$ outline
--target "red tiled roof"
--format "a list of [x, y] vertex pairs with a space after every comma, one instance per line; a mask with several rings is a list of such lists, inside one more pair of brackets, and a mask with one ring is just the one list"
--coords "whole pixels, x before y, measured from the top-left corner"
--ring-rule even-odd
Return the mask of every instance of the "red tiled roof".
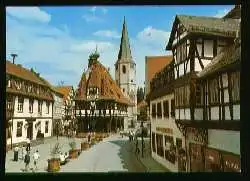
[[89, 74], [88, 79], [88, 81], [86, 76], [87, 72], [83, 73], [82, 77], [79, 83], [79, 87], [76, 94], [76, 99], [79, 100], [86, 100], [86, 88], [89, 87], [95, 87], [99, 88], [99, 93], [100, 93], [102, 81], [104, 86], [103, 95], [100, 95], [98, 99], [112, 99], [118, 102], [131, 105], [131, 103], [128, 98], [126, 98], [123, 94], [121, 90], [112, 78], [108, 71], [100, 62], [97, 62], [92, 65]]
[[64, 98], [64, 101], [66, 101], [68, 97], [70, 92], [73, 88], [73, 86], [56, 86], [55, 88], [59, 93], [63, 94]]
[[145, 64], [146, 68], [146, 76], [147, 80], [146, 81], [148, 84], [148, 93], [150, 89], [150, 81], [152, 80], [156, 73], [160, 71], [171, 62], [173, 58], [172, 55], [168, 55], [170, 56], [146, 56], [146, 60]]
[[9, 73], [7, 74], [13, 75], [22, 79], [30, 81], [41, 85], [48, 86], [41, 78], [39, 78], [37, 74], [25, 68], [20, 65], [13, 64], [9, 61], [6, 61], [6, 73]]

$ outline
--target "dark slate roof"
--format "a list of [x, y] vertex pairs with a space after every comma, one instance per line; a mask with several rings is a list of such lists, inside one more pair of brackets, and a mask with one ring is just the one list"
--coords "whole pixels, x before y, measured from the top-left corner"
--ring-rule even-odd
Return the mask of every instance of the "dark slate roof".
[[235, 7], [226, 14], [223, 18], [232, 18], [237, 19], [241, 18], [241, 5], [235, 5]]
[[118, 61], [116, 62], [130, 62], [135, 63], [132, 60], [132, 58], [130, 46], [128, 34], [127, 29], [126, 21], [125, 20], [125, 16], [124, 19], [122, 32], [122, 36], [121, 39], [119, 52], [118, 57]]
[[178, 23], [182, 24], [189, 34], [190, 33], [205, 34], [224, 37], [230, 37], [235, 38], [236, 36], [236, 32], [239, 27], [239, 21], [235, 19], [229, 18], [219, 18], [213, 17], [195, 16], [181, 15], [177, 15], [175, 19], [170, 37], [167, 47], [168, 51], [169, 50], [171, 49], [173, 40], [174, 40], [175, 30], [178, 24]]
[[201, 78], [209, 75], [216, 72], [221, 69], [229, 65], [236, 63], [240, 63], [241, 59], [241, 46], [238, 46], [234, 44], [233, 45], [226, 47], [211, 61], [211, 63], [206, 66], [202, 71], [197, 74], [197, 76]]

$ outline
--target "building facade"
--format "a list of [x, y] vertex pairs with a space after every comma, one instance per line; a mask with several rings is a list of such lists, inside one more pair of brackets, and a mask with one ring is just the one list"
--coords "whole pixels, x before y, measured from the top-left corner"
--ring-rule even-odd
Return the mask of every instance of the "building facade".
[[65, 96], [54, 87], [52, 87], [54, 103], [53, 106], [53, 125], [52, 134], [53, 136], [62, 135], [64, 131], [63, 126], [63, 121], [65, 113], [64, 106], [64, 101], [63, 96]]
[[28, 139], [32, 141], [37, 139], [42, 133], [45, 138], [51, 136], [52, 124], [52, 117], [53, 97], [49, 85], [44, 82], [40, 75], [32, 70], [29, 70], [19, 65], [14, 64], [6, 60], [6, 114], [7, 127], [6, 129], [7, 133], [6, 137], [7, 142], [7, 146], [11, 146], [14, 144], [24, 142]]
[[[239, 30], [240, 21], [236, 18], [229, 17], [230, 15], [223, 18], [188, 16], [181, 16], [177, 15], [174, 22], [169, 41], [167, 46], [167, 50], [172, 50], [174, 58], [174, 69], [175, 81], [174, 86], [175, 108], [175, 118], [177, 126], [185, 137], [187, 162], [187, 171], [193, 172], [206, 171], [240, 171], [240, 148], [239, 123], [240, 119], [239, 110], [239, 74], [240, 70], [238, 64], [222, 67], [223, 71], [219, 69], [215, 71], [216, 73], [210, 74], [205, 72], [215, 65], [228, 64], [228, 62], [239, 62], [239, 51], [233, 43]], [[223, 52], [231, 52], [231, 54]]]
[[130, 99], [130, 102], [134, 103], [133, 104], [128, 106], [128, 116], [125, 121], [125, 126], [124, 128], [125, 130], [134, 125], [137, 119], [137, 96], [136, 91], [137, 93], [136, 84], [136, 65], [132, 58], [129, 41], [126, 23], [124, 18], [120, 48], [117, 61], [115, 64], [115, 78], [117, 85], [121, 88], [122, 92], [126, 97]]
[[160, 163], [168, 169], [174, 172], [182, 171], [186, 171], [186, 165], [184, 152], [185, 148], [185, 139], [175, 123], [175, 109], [174, 90], [173, 86], [174, 82], [174, 65], [172, 61], [161, 71], [156, 74], [151, 83], [151, 91], [148, 97], [150, 103], [151, 137], [151, 148], [152, 156], [156, 161]]
[[75, 130], [76, 131], [77, 124], [75, 121], [75, 101], [74, 103], [75, 92], [73, 86], [58, 86], [54, 88], [63, 95], [63, 112], [62, 125], [62, 129], [61, 134], [66, 135], [70, 134], [71, 136]]
[[108, 70], [98, 61], [99, 54], [96, 52], [89, 56], [89, 62], [87, 71], [83, 73], [78, 88], [76, 92], [75, 103], [75, 114], [78, 125], [78, 132], [86, 132], [90, 131], [99, 132], [114, 132], [118, 129], [123, 130], [126, 125], [125, 121], [127, 116], [128, 116], [127, 111], [128, 105], [132, 104], [127, 97], [125, 97], [119, 87], [112, 78]]

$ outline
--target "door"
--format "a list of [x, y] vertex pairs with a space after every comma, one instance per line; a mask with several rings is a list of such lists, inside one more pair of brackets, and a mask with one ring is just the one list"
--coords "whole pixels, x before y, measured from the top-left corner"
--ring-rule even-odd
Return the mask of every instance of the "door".
[[33, 123], [32, 122], [28, 122], [27, 135], [27, 139], [28, 137], [31, 141], [32, 140], [33, 130]]

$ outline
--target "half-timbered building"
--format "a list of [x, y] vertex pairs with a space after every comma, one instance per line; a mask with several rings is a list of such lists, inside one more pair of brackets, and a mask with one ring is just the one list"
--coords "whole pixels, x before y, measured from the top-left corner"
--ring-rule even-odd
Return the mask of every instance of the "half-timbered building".
[[128, 116], [127, 111], [128, 105], [132, 105], [129, 99], [124, 96], [120, 88], [112, 78], [109, 72], [98, 60], [99, 54], [96, 52], [89, 56], [89, 62], [87, 71], [83, 72], [78, 88], [76, 92], [75, 103], [75, 115], [78, 122], [78, 132], [86, 132], [90, 131], [101, 132], [107, 132], [116, 131], [117, 128], [124, 129], [124, 119]]
[[175, 111], [174, 88], [173, 86], [174, 82], [174, 62], [172, 61], [162, 70], [155, 75], [151, 82], [151, 91], [146, 99], [149, 99], [150, 104], [151, 130], [151, 140], [152, 156], [155, 160], [163, 165], [168, 169], [175, 172], [181, 171], [185, 171], [185, 160], [183, 156], [186, 155], [183, 153], [185, 146], [185, 140], [183, 136], [178, 128], [175, 123]]
[[[235, 146], [239, 143], [239, 131], [237, 134], [239, 117], [239, 102], [229, 102], [233, 100], [228, 97], [230, 93], [229, 87], [238, 83], [229, 83], [231, 78], [239, 76], [239, 73], [227, 73], [218, 75], [214, 74], [210, 78], [200, 81], [198, 73], [203, 72], [212, 64], [223, 57], [224, 53], [219, 52], [230, 51], [227, 47], [233, 44], [239, 28], [240, 21], [236, 18], [229, 17], [223, 18], [177, 15], [174, 22], [169, 41], [167, 46], [167, 50], [172, 50], [174, 58], [175, 80], [174, 88], [175, 90], [175, 120], [177, 125], [182, 132], [186, 139], [187, 170], [192, 172], [213, 170], [214, 171], [227, 171], [226, 167], [222, 164], [223, 160], [223, 155], [209, 148], [209, 142], [212, 148], [216, 148], [227, 150], [235, 153], [239, 147]], [[235, 132], [222, 131], [221, 129], [228, 129]], [[231, 140], [234, 144], [229, 144], [225, 142]], [[223, 139], [225, 144], [218, 146]], [[225, 61], [231, 61], [226, 57]], [[228, 94], [223, 95], [227, 90]], [[230, 157], [225, 156], [224, 160]], [[232, 156], [232, 160], [237, 158]], [[232, 70], [225, 70], [230, 72]], [[226, 99], [227, 103], [224, 102]]]
[[33, 69], [29, 70], [19, 65], [14, 64], [9, 61], [6, 61], [6, 120], [7, 124], [6, 130], [7, 146], [12, 146], [12, 144], [20, 143], [26, 141], [27, 138], [32, 141], [36, 139], [39, 134], [44, 134], [44, 137], [48, 137], [51, 136], [52, 122], [52, 117], [53, 97], [50, 89], [48, 85], [43, 80], [38, 73], [34, 72]]

